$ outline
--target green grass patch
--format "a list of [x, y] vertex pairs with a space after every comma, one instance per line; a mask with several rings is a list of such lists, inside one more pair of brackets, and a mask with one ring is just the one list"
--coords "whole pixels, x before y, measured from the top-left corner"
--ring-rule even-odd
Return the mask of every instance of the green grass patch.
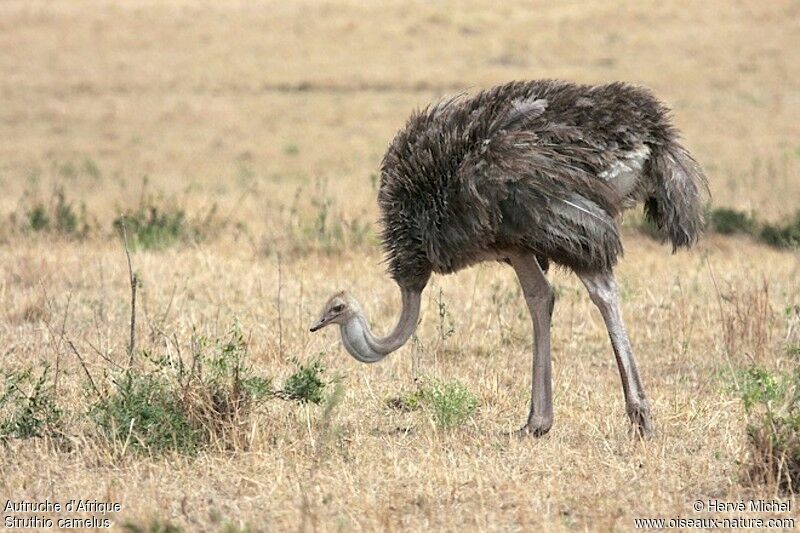
[[203, 434], [201, 429], [193, 425], [185, 405], [185, 398], [169, 377], [160, 372], [148, 373], [130, 371], [114, 380], [113, 389], [107, 397], [95, 403], [91, 410], [90, 416], [101, 430], [110, 440], [115, 441], [126, 449], [154, 454], [170, 451], [174, 451], [186, 454], [194, 454], [203, 444]]
[[423, 397], [426, 405], [430, 410], [434, 420], [439, 427], [448, 428], [462, 425], [473, 415], [478, 403], [476, 398], [460, 381], [450, 381], [446, 382], [436, 381], [427, 387]]
[[114, 229], [120, 234], [125, 233], [130, 247], [134, 249], [158, 250], [166, 248], [189, 236], [190, 232], [184, 211], [179, 209], [171, 208], [165, 209], [153, 205], [119, 216], [113, 222]]
[[281, 388], [274, 388], [272, 379], [257, 373], [251, 364], [246, 341], [239, 326], [235, 324], [226, 338], [214, 339], [195, 337], [187, 361], [178, 352], [165, 354], [144, 350], [137, 354], [133, 367], [113, 374], [101, 389], [87, 382], [87, 390], [94, 396], [89, 415], [100, 435], [113, 444], [115, 450], [155, 456], [167, 453], [193, 455], [204, 449], [231, 450], [245, 450], [249, 448], [253, 417], [265, 402], [274, 398], [302, 403], [322, 404], [328, 383], [324, 378], [324, 366], [317, 360], [305, 365], [296, 360], [297, 370], [288, 377]]
[[[793, 248], [800, 247], [800, 210], [796, 211], [795, 215], [783, 223], [762, 223], [754, 216], [744, 211], [728, 208], [711, 208], [706, 212], [707, 232], [729, 235], [739, 234], [748, 235], [756, 240], [773, 247], [780, 248]], [[643, 218], [637, 227], [639, 232], [655, 240], [664, 241], [664, 235], [649, 219]]]
[[321, 362], [317, 361], [313, 361], [308, 364], [303, 364], [296, 359], [292, 360], [298, 369], [286, 380], [280, 393], [284, 398], [304, 403], [320, 404], [325, 398], [324, 392], [327, 384], [323, 379], [323, 374], [325, 369]]
[[800, 210], [798, 210], [793, 218], [784, 224], [766, 224], [761, 227], [758, 236], [761, 241], [771, 246], [781, 248], [792, 248], [800, 246]]
[[33, 200], [24, 202], [23, 213], [21, 217], [15, 212], [11, 216], [14, 223], [24, 231], [36, 233], [47, 233], [76, 238], [82, 238], [88, 235], [90, 228], [85, 207], [82, 203], [78, 208], [73, 202], [68, 200], [63, 190], [57, 188], [49, 201]]
[[113, 220], [112, 226], [119, 235], [126, 235], [129, 245], [132, 249], [155, 250], [162, 250], [180, 243], [196, 243], [215, 235], [226, 225], [216, 217], [217, 206], [213, 205], [206, 213], [195, 217], [190, 217], [184, 209], [151, 198], [134, 210], [128, 210]]
[[753, 483], [776, 487], [781, 493], [796, 493], [800, 488], [800, 366], [791, 371], [779, 372], [770, 371], [760, 366], [752, 366], [741, 372], [737, 378], [738, 392], [747, 416], [746, 430], [750, 455], [747, 465], [747, 475]]
[[451, 428], [460, 426], [467, 422], [473, 415], [478, 405], [478, 399], [460, 382], [456, 380], [447, 381], [439, 380], [424, 380], [415, 390], [408, 394], [389, 399], [386, 404], [393, 409], [404, 411], [414, 411], [423, 410], [429, 414], [436, 425], [441, 428]]
[[53, 388], [49, 381], [50, 366], [45, 366], [37, 377], [32, 367], [19, 371], [2, 370], [2, 382], [0, 390], [0, 441], [6, 441], [10, 439], [23, 439], [61, 435], [62, 412], [56, 404]]
[[210, 341], [203, 337], [195, 338], [189, 362], [178, 356], [157, 355], [144, 350], [133, 368], [114, 375], [104, 390], [95, 390], [96, 398], [89, 415], [102, 434], [118, 448], [153, 455], [171, 452], [192, 455], [202, 448], [213, 447], [220, 449], [245, 449], [249, 446], [246, 428], [249, 418], [260, 401], [272, 397], [271, 380], [255, 373], [248, 361], [247, 345], [238, 326], [233, 326], [229, 338]]
[[715, 232], [727, 235], [740, 233], [745, 234], [751, 234], [756, 226], [755, 222], [751, 216], [745, 212], [727, 208], [715, 208], [710, 211], [708, 218], [711, 229]]

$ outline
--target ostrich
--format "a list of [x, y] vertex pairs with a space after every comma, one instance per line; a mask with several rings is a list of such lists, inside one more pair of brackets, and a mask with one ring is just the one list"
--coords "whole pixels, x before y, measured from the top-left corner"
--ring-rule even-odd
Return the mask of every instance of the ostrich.
[[619, 308], [619, 290], [612, 270], [623, 251], [616, 219], [621, 212], [642, 202], [645, 214], [677, 248], [694, 244], [702, 230], [706, 179], [698, 163], [679, 142], [679, 131], [670, 123], [669, 110], [647, 89], [619, 82], [594, 86], [555, 80], [513, 82], [468, 96], [459, 95], [413, 113], [389, 146], [382, 161], [378, 200], [381, 213], [382, 242], [390, 275], [399, 286], [403, 308], [395, 328], [382, 339], [372, 334], [359, 302], [344, 291], [330, 297], [312, 331], [338, 323], [344, 348], [357, 360], [373, 364], [403, 346], [415, 330], [419, 318], [421, 294], [432, 273], [448, 274], [488, 259], [508, 263], [516, 272], [532, 321], [534, 337], [531, 404], [528, 419], [519, 433], [540, 436], [550, 431], [553, 421], [551, 378], [550, 331], [555, 298], [546, 276], [550, 262], [572, 270], [580, 279], [604, 319], [620, 373], [628, 417], [637, 436], [653, 434], [650, 409]]

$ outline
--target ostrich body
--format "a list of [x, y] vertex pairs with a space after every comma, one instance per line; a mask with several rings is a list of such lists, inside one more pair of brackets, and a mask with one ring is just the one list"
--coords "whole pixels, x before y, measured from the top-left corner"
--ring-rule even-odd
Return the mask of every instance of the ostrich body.
[[381, 212], [382, 238], [390, 275], [401, 288], [402, 314], [394, 330], [383, 339], [373, 336], [358, 302], [344, 291], [330, 298], [312, 332], [332, 323], [339, 324], [344, 348], [360, 362], [375, 362], [401, 347], [413, 333], [419, 317], [421, 293], [433, 272], [448, 274], [489, 259], [509, 263], [516, 271], [534, 328], [532, 397], [528, 421], [521, 431], [538, 436], [548, 432], [553, 422], [551, 383], [550, 327], [555, 295], [545, 275], [551, 261], [577, 273], [604, 319], [620, 371], [628, 415], [640, 436], [652, 432], [649, 408], [619, 308], [619, 292], [612, 270], [623, 251], [616, 219], [626, 209], [643, 202], [646, 216], [670, 239], [674, 248], [693, 245], [701, 231], [705, 178], [698, 164], [678, 142], [678, 133], [669, 120], [669, 110], [646, 89], [621, 83], [593, 86], [548, 80], [509, 83], [470, 96], [458, 96], [414, 113], [392, 141], [382, 161], [378, 199]]

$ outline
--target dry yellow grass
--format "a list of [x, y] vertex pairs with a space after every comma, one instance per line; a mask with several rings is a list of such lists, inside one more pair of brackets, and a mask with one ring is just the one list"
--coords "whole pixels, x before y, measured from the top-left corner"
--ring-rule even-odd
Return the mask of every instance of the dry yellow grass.
[[[333, 289], [347, 288], [360, 298], [380, 330], [389, 326], [399, 306], [396, 290], [383, 272], [375, 242], [349, 242], [336, 254], [321, 253], [302, 228], [314, 222], [319, 210], [296, 194], [330, 199], [333, 220], [372, 221], [377, 213], [371, 180], [386, 144], [411, 109], [464, 87], [480, 87], [518, 78], [561, 77], [590, 82], [620, 79], [647, 84], [672, 105], [688, 145], [707, 169], [716, 204], [754, 210], [764, 219], [777, 220], [800, 207], [800, 5], [796, 2], [585, 2], [487, 3], [229, 2], [2, 2], [0, 9], [0, 216], [23, 212], [32, 196], [47, 200], [58, 185], [72, 202], [85, 202], [94, 229], [86, 241], [0, 228], [0, 364], [4, 370], [61, 360], [60, 402], [70, 411], [68, 432], [74, 448], [67, 453], [42, 440], [11, 441], [0, 459], [0, 501], [88, 498], [122, 503], [114, 525], [162, 520], [192, 530], [215, 530], [226, 524], [258, 530], [429, 530], [633, 529], [633, 517], [711, 516], [691, 510], [693, 500], [773, 497], [769, 488], [746, 486], [740, 461], [747, 460], [742, 407], [728, 389], [727, 372], [755, 359], [769, 367], [785, 364], [786, 306], [800, 304], [800, 263], [796, 252], [779, 252], [740, 238], [708, 237], [696, 250], [675, 255], [630, 229], [625, 236], [627, 253], [618, 270], [629, 329], [654, 412], [658, 436], [644, 444], [630, 441], [616, 366], [601, 319], [574, 277], [560, 271], [551, 275], [558, 292], [553, 328], [555, 427], [543, 439], [511, 440], [499, 434], [520, 425], [528, 409], [531, 327], [511, 269], [489, 264], [429, 284], [418, 338], [427, 349], [405, 348], [379, 365], [360, 365], [344, 354], [332, 329], [311, 337], [306, 328]], [[306, 361], [320, 354], [330, 374], [341, 374], [345, 395], [323, 432], [322, 408], [275, 401], [251, 418], [249, 450], [150, 459], [103, 446], [81, 414], [88, 407], [81, 366], [56, 333], [62, 325], [96, 376], [108, 365], [90, 348], [124, 361], [129, 307], [126, 258], [110, 227], [115, 215], [139, 202], [145, 175], [147, 191], [199, 215], [215, 203], [224, 226], [204, 242], [132, 254], [140, 280], [139, 346], [165, 349], [156, 327], [187, 345], [193, 329], [208, 336], [224, 335], [235, 318], [241, 321], [257, 371], [280, 379], [291, 372], [290, 356]], [[461, 380], [480, 400], [474, 419], [460, 428], [440, 431], [423, 412], [402, 413], [387, 407], [386, 400], [411, 390], [420, 375]], [[769, 285], [769, 317], [729, 355], [712, 271], [724, 297], [742, 298]], [[436, 301], [440, 287], [456, 333], [438, 345]]]

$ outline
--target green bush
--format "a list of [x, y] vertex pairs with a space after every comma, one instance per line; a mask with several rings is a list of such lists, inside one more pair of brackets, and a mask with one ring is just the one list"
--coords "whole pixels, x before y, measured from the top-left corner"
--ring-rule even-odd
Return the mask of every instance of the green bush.
[[741, 373], [738, 380], [739, 394], [747, 415], [746, 431], [750, 450], [748, 473], [751, 480], [758, 484], [768, 484], [785, 493], [800, 491], [800, 366], [789, 372], [771, 372], [755, 365]]
[[435, 422], [441, 427], [451, 427], [460, 426], [472, 416], [477, 406], [477, 399], [464, 385], [457, 381], [449, 382], [435, 382], [428, 386], [423, 395], [425, 403], [430, 409]]
[[42, 204], [37, 204], [30, 209], [26, 214], [27, 224], [31, 230], [38, 232], [42, 231], [46, 231], [50, 229], [50, 218], [48, 214], [46, 206]]
[[761, 229], [759, 235], [760, 240], [772, 246], [780, 248], [800, 247], [800, 209], [791, 220], [784, 225], [776, 224], [765, 224]]
[[321, 379], [325, 369], [321, 362], [317, 361], [313, 361], [306, 366], [295, 359], [294, 362], [299, 369], [287, 379], [281, 391], [281, 395], [288, 399], [295, 400], [301, 403], [307, 403], [320, 404], [324, 398], [324, 390], [327, 384]]
[[143, 208], [135, 212], [122, 215], [113, 221], [114, 228], [121, 234], [123, 233], [123, 224], [130, 248], [153, 249], [157, 250], [171, 246], [190, 233], [184, 211], [177, 209], [169, 208], [162, 211], [159, 207], [150, 205], [147, 209]]
[[[759, 223], [754, 217], [742, 211], [728, 208], [715, 208], [707, 211], [706, 216], [708, 223], [708, 230], [724, 235], [737, 234], [747, 234], [770, 246], [781, 248], [790, 248], [800, 246], [800, 209], [795, 214], [786, 224]], [[639, 231], [643, 234], [657, 240], [663, 240], [663, 235], [653, 223], [644, 217], [638, 227]]]
[[71, 204], [66, 201], [63, 192], [60, 192], [57, 196], [57, 201], [55, 207], [55, 227], [58, 232], [68, 234], [73, 234], [78, 231], [79, 219]]
[[429, 413], [436, 425], [442, 428], [450, 428], [462, 425], [473, 415], [478, 404], [477, 398], [459, 381], [450, 381], [430, 380], [420, 384], [417, 389], [409, 394], [388, 400], [387, 404], [392, 408], [402, 411], [414, 411], [423, 409]]
[[189, 364], [178, 357], [157, 356], [147, 351], [141, 352], [141, 360], [132, 368], [118, 374], [103, 391], [97, 391], [97, 398], [89, 414], [106, 438], [134, 451], [155, 455], [169, 451], [191, 455], [201, 449], [212, 445], [225, 449], [239, 449], [248, 447], [246, 424], [257, 403], [273, 394], [270, 380], [257, 375], [249, 364], [247, 346], [239, 327], [235, 324], [228, 339], [211, 341], [203, 337], [195, 338]]
[[62, 412], [56, 403], [52, 387], [47, 386], [49, 371], [49, 366], [45, 366], [40, 375], [36, 377], [32, 368], [28, 368], [22, 371], [2, 371], [3, 381], [0, 391], [0, 441], [59, 435]]
[[750, 215], [744, 212], [728, 208], [716, 208], [711, 210], [708, 218], [712, 230], [718, 233], [727, 235], [738, 233], [751, 234], [755, 226], [755, 222]]
[[179, 390], [168, 377], [159, 373], [144, 373], [131, 370], [120, 376], [114, 383], [114, 387], [110, 394], [93, 405], [90, 413], [93, 420], [109, 439], [128, 446], [134, 451], [151, 453], [155, 454], [168, 451], [192, 454], [203, 444], [203, 436], [200, 430], [192, 425]]
[[115, 231], [122, 237], [124, 228], [130, 247], [148, 250], [161, 250], [182, 242], [197, 242], [215, 235], [227, 224], [217, 217], [217, 204], [212, 205], [206, 213], [191, 217], [182, 209], [165, 203], [158, 202], [153, 198], [147, 198], [136, 210], [126, 211], [114, 220], [112, 224]]
[[82, 205], [78, 213], [73, 204], [67, 200], [63, 190], [57, 190], [53, 196], [53, 200], [49, 205], [42, 202], [36, 202], [26, 210], [24, 220], [24, 229], [36, 232], [50, 232], [73, 237], [84, 237], [88, 234], [89, 226], [87, 219], [85, 206]]

